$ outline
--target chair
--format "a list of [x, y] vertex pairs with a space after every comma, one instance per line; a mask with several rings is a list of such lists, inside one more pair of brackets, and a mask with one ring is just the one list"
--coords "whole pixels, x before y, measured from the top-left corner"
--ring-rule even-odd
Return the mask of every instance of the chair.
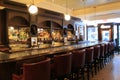
[[95, 47], [94, 45], [94, 57], [93, 55], [94, 61], [95, 73], [96, 75], [97, 73], [97, 68], [99, 71], [99, 68], [100, 64], [99, 66], [100, 60], [99, 62], [100, 58], [100, 45], [96, 45]]
[[57, 55], [56, 54], [53, 58], [53, 62], [54, 62], [52, 65], [52, 72], [53, 76], [52, 74], [52, 79], [56, 79], [57, 78], [59, 80], [64, 80], [64, 78], [69, 78], [70, 79], [71, 70], [71, 66], [72, 54], [71, 52], [65, 52], [65, 54]]
[[90, 48], [86, 48], [86, 51], [85, 62], [87, 66], [87, 79], [89, 80], [89, 75], [90, 77], [89, 73], [91, 73], [93, 78], [93, 66], [92, 67], [93, 61], [94, 49], [94, 47], [88, 47]]
[[110, 60], [113, 56], [114, 52], [114, 42], [110, 42], [110, 51], [109, 49], [110, 53], [109, 52], [110, 55]]
[[108, 55], [107, 57], [108, 49], [108, 44], [106, 42], [104, 45], [104, 63], [105, 65], [108, 61], [107, 59]]
[[84, 73], [85, 59], [85, 49], [81, 49], [83, 50], [73, 50], [72, 53], [72, 74], [76, 73], [77, 75], [77, 79], [79, 79], [79, 73], [81, 73], [82, 77], [83, 80], [84, 80]]
[[19, 75], [13, 74], [13, 80], [50, 80], [50, 67], [51, 69], [50, 64], [50, 59], [47, 59], [39, 62], [33, 63], [26, 64], [28, 63], [23, 64], [23, 74]]
[[105, 47], [104, 49], [105, 45], [104, 44], [100, 44], [100, 66], [101, 70], [104, 65], [104, 62], [105, 50], [104, 51]]
[[108, 42], [108, 51], [107, 55], [108, 57], [108, 61], [110, 61], [110, 57], [112, 49], [111, 51], [111, 42]]

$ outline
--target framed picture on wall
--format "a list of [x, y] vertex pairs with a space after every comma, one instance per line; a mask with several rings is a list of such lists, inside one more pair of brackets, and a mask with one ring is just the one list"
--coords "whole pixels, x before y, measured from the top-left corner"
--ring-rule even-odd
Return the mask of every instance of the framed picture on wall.
[[37, 46], [37, 37], [31, 37], [31, 46]]

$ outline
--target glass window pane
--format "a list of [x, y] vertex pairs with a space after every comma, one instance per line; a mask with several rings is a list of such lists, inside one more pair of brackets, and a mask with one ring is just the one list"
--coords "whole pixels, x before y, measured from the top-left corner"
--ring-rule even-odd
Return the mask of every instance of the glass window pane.
[[88, 30], [88, 41], [97, 41], [98, 39], [98, 28], [96, 27], [89, 27]]
[[102, 41], [109, 41], [110, 39], [109, 35], [110, 35], [109, 31], [105, 30], [103, 30], [102, 33]]

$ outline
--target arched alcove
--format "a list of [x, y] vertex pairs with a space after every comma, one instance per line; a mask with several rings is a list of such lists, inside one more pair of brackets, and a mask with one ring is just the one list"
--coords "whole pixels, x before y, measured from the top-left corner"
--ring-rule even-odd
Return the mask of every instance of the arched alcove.
[[74, 40], [75, 36], [74, 26], [72, 24], [68, 24], [67, 27], [67, 35], [68, 41]]
[[29, 26], [29, 22], [23, 17], [19, 16], [15, 16], [11, 18], [8, 24], [10, 26]]
[[49, 21], [44, 21], [38, 24], [40, 26], [38, 27], [45, 28], [50, 28], [51, 26], [51, 21], [47, 20]]
[[74, 30], [74, 28], [72, 24], [68, 24], [67, 28], [68, 26], [68, 29]]
[[61, 25], [55, 22], [52, 22], [52, 28], [55, 29], [61, 29], [62, 31], [63, 27]]
[[68, 24], [67, 27], [69, 32], [70, 31], [71, 31], [73, 35], [75, 33], [74, 30], [74, 26], [72, 24]]

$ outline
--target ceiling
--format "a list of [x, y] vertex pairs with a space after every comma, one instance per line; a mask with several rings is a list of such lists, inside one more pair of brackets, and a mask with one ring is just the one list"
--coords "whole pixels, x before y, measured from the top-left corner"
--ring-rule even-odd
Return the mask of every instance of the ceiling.
[[[95, 17], [99, 18], [97, 19], [111, 18], [113, 18], [110, 16], [114, 16], [113, 15], [117, 17], [118, 16], [120, 15], [120, 10], [119, 6], [116, 6], [117, 3], [120, 3], [120, 0], [11, 0], [9, 1], [13, 1], [26, 4], [27, 5], [29, 5], [34, 2], [34, 4], [35, 4], [40, 7], [47, 9], [53, 10], [58, 12], [65, 13], [66, 7], [68, 8], [70, 13], [72, 13], [70, 14], [77, 17], [81, 17], [80, 18], [84, 16], [87, 16], [88, 19], [92, 20], [96, 19]], [[115, 2], [115, 6], [114, 4], [115, 7], [113, 8], [117, 10], [115, 12], [112, 7], [114, 6], [112, 6]], [[102, 8], [104, 11], [99, 12], [100, 10], [98, 10]], [[111, 7], [111, 10], [109, 10], [109, 7]], [[90, 9], [92, 12], [94, 13], [90, 13]], [[111, 6], [107, 6], [110, 4]], [[106, 9], [104, 10], [104, 8], [108, 8]], [[96, 6], [96, 11], [95, 9]]]
[[74, 10], [79, 9], [80, 9], [84, 7], [90, 7], [103, 4], [107, 4], [108, 3], [120, 1], [120, 0], [46, 0], [44, 1], [52, 2], [61, 6], [66, 7], [66, 1], [68, 6], [70, 9], [76, 9]]
[[13, 1], [18, 2], [26, 4], [29, 4], [33, 2], [36, 4], [39, 4], [41, 2], [47, 2], [56, 4], [63, 7], [66, 7], [66, 3], [68, 7], [70, 9], [76, 9], [74, 10], [79, 9], [80, 9], [84, 7], [85, 6], [86, 7], [90, 7], [98, 5], [101, 5], [109, 3], [116, 2], [120, 1], [120, 0], [10, 0]]

